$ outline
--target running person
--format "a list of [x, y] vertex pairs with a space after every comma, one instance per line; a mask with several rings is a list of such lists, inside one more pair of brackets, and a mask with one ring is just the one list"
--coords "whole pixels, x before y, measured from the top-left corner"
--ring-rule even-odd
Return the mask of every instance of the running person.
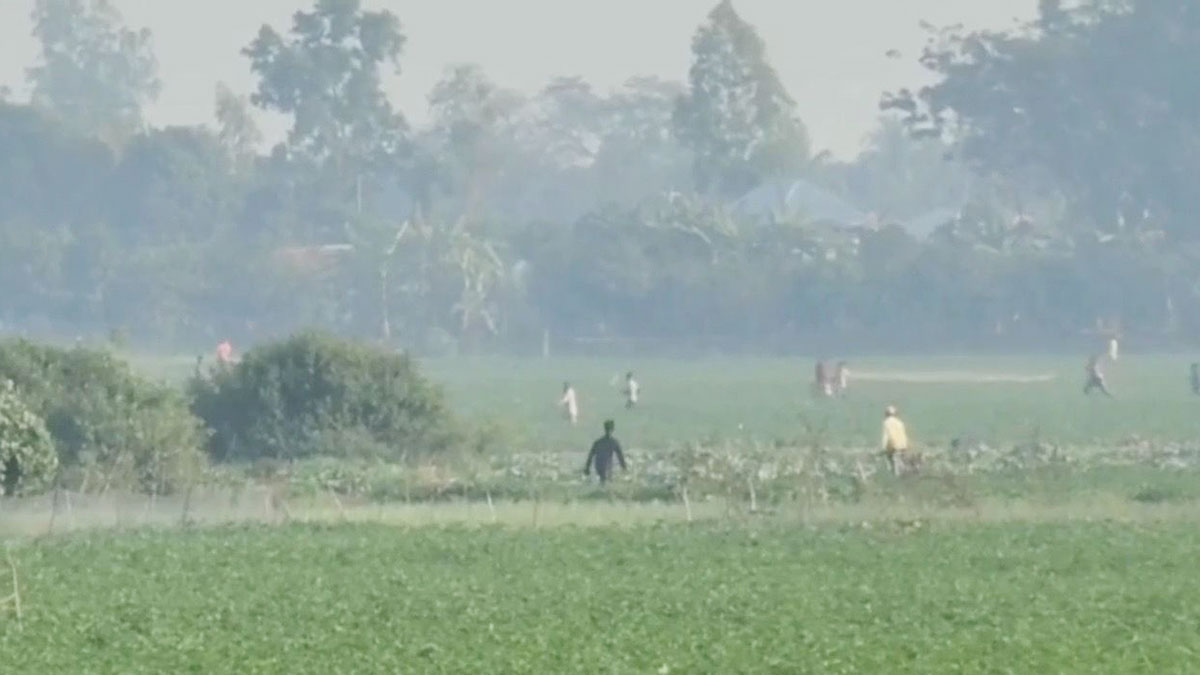
[[834, 384], [833, 375], [829, 366], [824, 360], [816, 362], [814, 377], [815, 375], [814, 391], [817, 395], [827, 397], [832, 397], [834, 392]]
[[563, 389], [563, 394], [558, 404], [564, 409], [564, 414], [571, 425], [575, 425], [578, 421], [579, 413], [579, 409], [577, 397], [575, 390], [569, 382], [564, 382]]
[[1102, 367], [1103, 355], [1095, 355], [1089, 358], [1085, 370], [1087, 378], [1083, 392], [1086, 395], [1090, 395], [1094, 389], [1098, 389], [1107, 396], [1112, 398], [1112, 394], [1107, 388]]

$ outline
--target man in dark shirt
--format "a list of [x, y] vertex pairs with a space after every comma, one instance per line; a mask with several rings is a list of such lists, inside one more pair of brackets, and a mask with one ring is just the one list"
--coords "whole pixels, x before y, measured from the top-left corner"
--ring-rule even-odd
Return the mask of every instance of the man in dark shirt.
[[1095, 389], [1099, 389], [1102, 393], [1111, 398], [1112, 396], [1106, 385], [1104, 375], [1101, 364], [1104, 357], [1100, 355], [1096, 355], [1089, 358], [1086, 368], [1087, 380], [1083, 391], [1085, 395], [1089, 394]]
[[611, 471], [611, 465], [612, 457], [614, 453], [622, 470], [627, 469], [620, 443], [612, 436], [615, 426], [611, 419], [604, 422], [604, 436], [594, 442], [589, 453], [585, 467], [585, 475], [589, 475], [593, 464], [602, 484], [608, 481]]

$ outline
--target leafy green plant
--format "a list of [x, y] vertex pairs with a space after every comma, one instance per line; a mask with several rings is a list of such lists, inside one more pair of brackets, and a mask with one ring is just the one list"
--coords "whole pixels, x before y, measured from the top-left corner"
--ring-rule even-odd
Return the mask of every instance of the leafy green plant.
[[170, 492], [191, 480], [204, 468], [203, 428], [190, 412], [183, 397], [176, 390], [136, 377], [127, 364], [106, 352], [78, 348], [65, 349], [18, 340], [0, 343], [0, 377], [12, 381], [16, 391], [34, 414], [43, 419], [53, 441], [59, 463], [82, 488], [124, 487], [157, 493]]
[[284, 459], [324, 456], [402, 460], [443, 452], [453, 445], [452, 421], [440, 390], [419, 374], [417, 366], [408, 356], [315, 332], [308, 332], [251, 350], [240, 363], [196, 377], [190, 385], [194, 410], [213, 430], [210, 448], [215, 460], [271, 458]]
[[5, 379], [0, 385], [0, 475], [3, 494], [7, 496], [35, 492], [50, 484], [58, 468], [58, 459], [51, 436], [44, 423], [19, 397], [12, 382]]

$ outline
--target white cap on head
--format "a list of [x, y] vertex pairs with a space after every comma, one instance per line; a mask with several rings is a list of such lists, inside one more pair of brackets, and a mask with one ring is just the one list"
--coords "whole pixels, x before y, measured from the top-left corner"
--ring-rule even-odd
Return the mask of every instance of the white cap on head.
[[898, 412], [897, 408], [893, 405], [888, 405], [885, 410], [885, 414], [889, 416], [897, 416]]

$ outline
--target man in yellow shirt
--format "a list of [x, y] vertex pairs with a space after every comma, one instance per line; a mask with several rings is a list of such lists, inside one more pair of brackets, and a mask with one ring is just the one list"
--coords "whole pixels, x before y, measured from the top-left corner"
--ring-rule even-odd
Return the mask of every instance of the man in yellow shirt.
[[906, 462], [906, 458], [909, 448], [907, 433], [904, 423], [899, 419], [897, 409], [893, 406], [888, 406], [885, 412], [882, 437], [882, 448], [888, 460], [894, 475], [900, 475]]

